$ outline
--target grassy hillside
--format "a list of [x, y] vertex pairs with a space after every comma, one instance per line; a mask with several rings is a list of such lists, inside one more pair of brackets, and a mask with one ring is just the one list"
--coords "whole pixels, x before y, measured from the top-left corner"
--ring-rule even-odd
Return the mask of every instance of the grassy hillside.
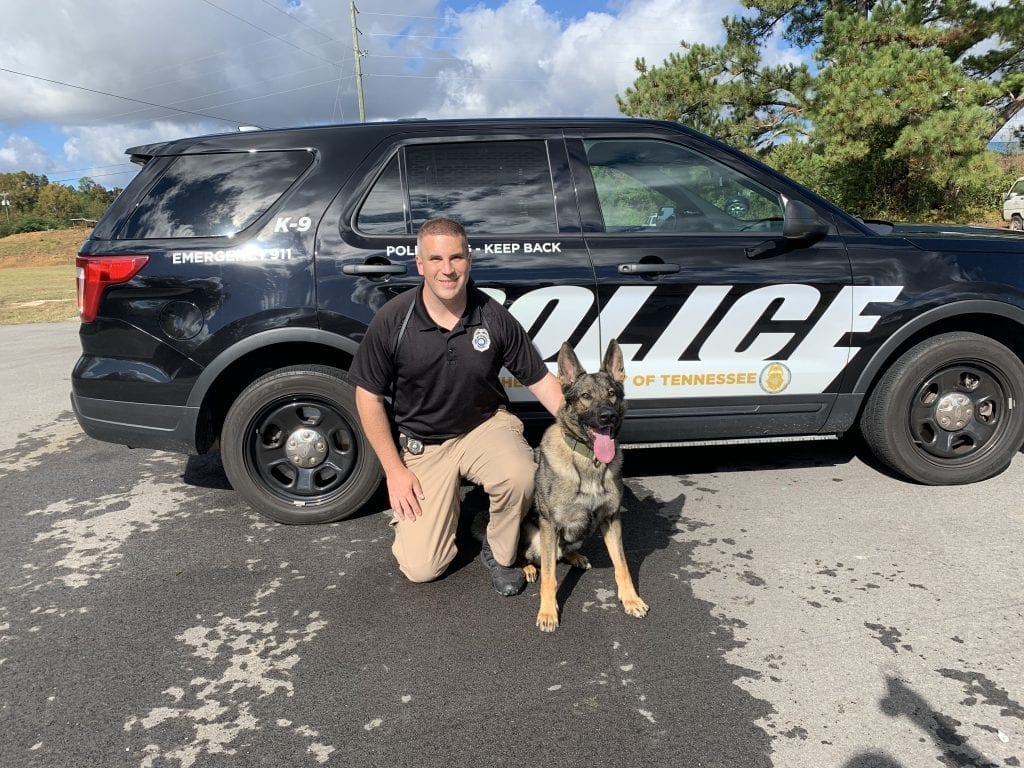
[[69, 320], [76, 316], [75, 256], [90, 230], [80, 228], [13, 235], [0, 239], [0, 324], [47, 322]]
[[0, 269], [15, 267], [33, 267], [66, 265], [73, 266], [79, 248], [88, 236], [90, 230], [82, 228], [69, 229], [11, 235], [0, 239]]

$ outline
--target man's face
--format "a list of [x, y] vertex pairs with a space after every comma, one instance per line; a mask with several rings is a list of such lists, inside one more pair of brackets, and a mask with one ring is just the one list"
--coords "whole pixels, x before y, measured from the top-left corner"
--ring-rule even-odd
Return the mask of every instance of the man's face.
[[464, 294], [467, 286], [470, 269], [470, 258], [464, 247], [462, 239], [458, 236], [441, 234], [424, 235], [420, 240], [416, 257], [417, 268], [428, 290], [442, 302], [449, 302]]

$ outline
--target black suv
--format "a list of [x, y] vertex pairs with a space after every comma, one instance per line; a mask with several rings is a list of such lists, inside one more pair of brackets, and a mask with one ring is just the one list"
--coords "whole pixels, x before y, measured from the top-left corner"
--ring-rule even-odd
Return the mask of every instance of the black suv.
[[[266, 131], [201, 137], [129, 149], [142, 170], [97, 225], [77, 260], [83, 354], [73, 370], [73, 407], [84, 430], [97, 439], [143, 447], [202, 454], [219, 445], [227, 478], [252, 507], [282, 523], [338, 520], [360, 509], [380, 483], [380, 468], [360, 429], [346, 372], [371, 316], [385, 301], [420, 282], [414, 265], [415, 233], [422, 222], [439, 214], [460, 220], [470, 232], [474, 281], [519, 318], [548, 362], [567, 339], [588, 368], [595, 368], [607, 339], [618, 338], [624, 352], [630, 409], [622, 440], [632, 446], [833, 437], [859, 426], [870, 448], [890, 468], [922, 484], [953, 484], [981, 480], [1004, 470], [1024, 442], [1024, 237], [1006, 231], [893, 225], [859, 220], [740, 152], [676, 124], [626, 119], [418, 121]], [[505, 382], [510, 398], [529, 424], [546, 415], [510, 375]]]

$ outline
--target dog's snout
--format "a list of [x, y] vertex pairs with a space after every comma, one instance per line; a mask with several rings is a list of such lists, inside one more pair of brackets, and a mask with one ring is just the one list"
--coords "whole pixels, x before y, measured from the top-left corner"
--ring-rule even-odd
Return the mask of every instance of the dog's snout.
[[617, 422], [618, 414], [615, 409], [609, 407], [607, 408], [602, 408], [598, 416], [598, 423], [604, 427], [613, 425]]

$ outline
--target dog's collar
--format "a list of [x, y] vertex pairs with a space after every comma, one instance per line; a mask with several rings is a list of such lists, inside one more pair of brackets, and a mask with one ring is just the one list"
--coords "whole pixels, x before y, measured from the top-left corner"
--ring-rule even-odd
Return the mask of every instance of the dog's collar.
[[583, 441], [579, 440], [567, 433], [562, 433], [566, 443], [571, 450], [587, 459], [594, 461], [595, 465], [600, 463], [597, 459], [591, 445]]

